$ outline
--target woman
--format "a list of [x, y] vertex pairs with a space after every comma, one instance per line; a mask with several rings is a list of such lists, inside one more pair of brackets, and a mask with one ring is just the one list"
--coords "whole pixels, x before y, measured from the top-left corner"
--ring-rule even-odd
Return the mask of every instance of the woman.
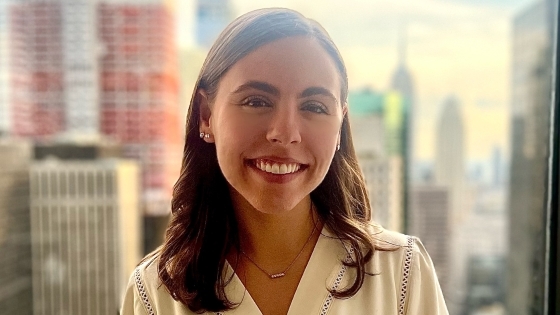
[[325, 30], [296, 12], [284, 9], [262, 9], [245, 14], [230, 24], [219, 37], [206, 58], [193, 94], [187, 120], [187, 131], [182, 170], [174, 191], [171, 220], [163, 246], [143, 260], [131, 277], [122, 309], [123, 314], [192, 314], [196, 313], [255, 314], [448, 314], [430, 258], [417, 239], [385, 230], [372, 223], [366, 188], [354, 153], [347, 114], [347, 75], [341, 56]]

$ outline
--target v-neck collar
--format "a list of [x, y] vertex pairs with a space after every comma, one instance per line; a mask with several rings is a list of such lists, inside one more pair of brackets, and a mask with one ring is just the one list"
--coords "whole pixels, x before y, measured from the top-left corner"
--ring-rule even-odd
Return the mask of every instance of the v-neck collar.
[[[341, 260], [346, 256], [346, 252], [340, 241], [324, 226], [316, 243], [310, 258], [302, 276], [290, 305], [287, 315], [304, 314], [308, 314], [315, 313], [320, 310], [328, 294], [328, 289], [332, 285], [333, 279], [341, 265]], [[235, 303], [240, 303], [239, 306], [224, 313], [235, 315], [239, 314], [248, 315], [263, 315], [251, 296], [229, 263], [226, 262], [226, 275], [233, 277], [225, 288], [225, 292], [230, 300]]]

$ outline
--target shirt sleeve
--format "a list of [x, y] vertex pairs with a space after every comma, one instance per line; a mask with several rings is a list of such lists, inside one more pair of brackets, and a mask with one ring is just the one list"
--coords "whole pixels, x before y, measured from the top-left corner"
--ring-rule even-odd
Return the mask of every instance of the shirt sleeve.
[[412, 260], [410, 266], [408, 287], [407, 289], [407, 302], [405, 315], [420, 315], [424, 314], [439, 315], [449, 315], [432, 261], [424, 246], [419, 239], [415, 238], [412, 254]]
[[135, 274], [133, 273], [130, 278], [127, 286], [121, 307], [120, 315], [148, 315], [145, 309], [142, 304], [142, 302], [138, 295], [135, 280]]

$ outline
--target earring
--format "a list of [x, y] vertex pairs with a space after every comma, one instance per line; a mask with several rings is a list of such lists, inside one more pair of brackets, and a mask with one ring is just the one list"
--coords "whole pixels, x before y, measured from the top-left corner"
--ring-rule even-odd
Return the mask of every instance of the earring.
[[210, 133], [209, 135], [208, 133], [204, 135], [204, 138], [209, 139], [210, 137]]
[[204, 138], [205, 134], [204, 132], [201, 132], [199, 135], [201, 139]]
[[340, 149], [340, 144], [337, 144], [336, 149], [338, 152]]

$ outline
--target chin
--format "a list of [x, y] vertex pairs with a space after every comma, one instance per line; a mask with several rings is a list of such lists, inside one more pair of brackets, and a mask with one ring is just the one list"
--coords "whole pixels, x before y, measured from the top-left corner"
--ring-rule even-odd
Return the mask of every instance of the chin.
[[295, 208], [301, 200], [297, 201], [295, 200], [291, 201], [284, 198], [257, 198], [259, 199], [249, 203], [256, 209], [261, 212], [269, 214], [279, 214], [287, 212]]

